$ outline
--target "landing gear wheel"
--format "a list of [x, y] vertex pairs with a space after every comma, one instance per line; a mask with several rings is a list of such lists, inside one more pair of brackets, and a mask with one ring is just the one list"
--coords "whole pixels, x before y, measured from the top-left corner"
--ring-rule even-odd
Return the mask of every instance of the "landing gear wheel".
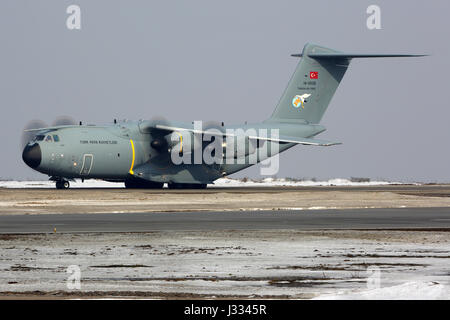
[[142, 180], [132, 179], [125, 181], [125, 188], [130, 189], [159, 189], [163, 188], [164, 183], [154, 182]]
[[70, 185], [69, 181], [65, 180], [63, 181], [56, 181], [56, 189], [69, 189]]
[[207, 188], [207, 184], [203, 184], [187, 183], [168, 183], [168, 188], [171, 189], [205, 189]]

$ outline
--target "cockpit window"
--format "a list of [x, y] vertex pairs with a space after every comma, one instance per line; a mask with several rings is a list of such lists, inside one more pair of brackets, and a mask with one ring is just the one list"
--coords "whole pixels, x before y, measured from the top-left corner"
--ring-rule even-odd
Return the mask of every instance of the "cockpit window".
[[45, 137], [44, 135], [37, 135], [34, 140], [37, 141], [43, 141]]
[[53, 139], [55, 142], [59, 142], [59, 136], [57, 135], [53, 135]]
[[51, 136], [49, 135], [48, 134], [45, 138], [45, 141], [48, 142], [52, 142], [53, 140]]

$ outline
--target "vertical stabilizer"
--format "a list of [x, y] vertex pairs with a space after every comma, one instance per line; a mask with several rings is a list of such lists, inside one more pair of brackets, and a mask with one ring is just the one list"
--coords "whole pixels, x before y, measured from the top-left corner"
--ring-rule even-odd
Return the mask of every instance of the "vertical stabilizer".
[[350, 63], [351, 59], [356, 58], [374, 58], [397, 57], [420, 57], [425, 55], [406, 54], [348, 53], [342, 52], [312, 44], [306, 44], [303, 49], [302, 54], [294, 54], [293, 56], [301, 58], [292, 77], [289, 82], [272, 116], [266, 121], [283, 122], [304, 122], [316, 124], [320, 122], [332, 98]]
[[339, 54], [339, 52], [334, 50], [312, 44], [306, 44], [301, 55], [302, 57], [297, 67], [274, 112], [269, 120], [278, 121], [289, 121], [304, 120], [310, 123], [319, 123], [348, 67], [351, 59], [345, 56], [339, 57], [313, 58], [309, 54]]

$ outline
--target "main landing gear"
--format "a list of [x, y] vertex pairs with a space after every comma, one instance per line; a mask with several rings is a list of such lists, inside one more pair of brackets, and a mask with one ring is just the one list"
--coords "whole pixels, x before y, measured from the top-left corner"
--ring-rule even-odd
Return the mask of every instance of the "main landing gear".
[[125, 181], [125, 188], [138, 189], [159, 189], [163, 188], [163, 183], [147, 181], [142, 179], [128, 179], [126, 180]]
[[65, 180], [59, 180], [57, 181], [56, 182], [56, 189], [69, 189], [70, 185], [69, 181]]
[[[159, 182], [154, 182], [136, 178], [130, 178], [125, 181], [125, 187], [129, 189], [162, 189], [164, 184], [165, 183]], [[168, 188], [171, 189], [206, 189], [207, 184], [190, 183], [168, 183]]]
[[205, 189], [207, 188], [207, 184], [203, 184], [187, 183], [168, 183], [168, 188], [171, 189]]

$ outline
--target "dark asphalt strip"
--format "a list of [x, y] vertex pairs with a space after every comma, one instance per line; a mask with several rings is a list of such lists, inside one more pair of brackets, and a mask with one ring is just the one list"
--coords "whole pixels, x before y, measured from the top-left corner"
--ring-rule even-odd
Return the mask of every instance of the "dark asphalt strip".
[[399, 208], [323, 210], [290, 210], [268, 211], [233, 211], [215, 212], [135, 213], [61, 214], [18, 215], [8, 215], [0, 216], [0, 233], [47, 233], [56, 231], [68, 233], [85, 232], [144, 232], [151, 231], [192, 230], [210, 231], [219, 230], [256, 230], [279, 229], [309, 230], [332, 229], [446, 229], [450, 228], [450, 207], [443, 208]]

